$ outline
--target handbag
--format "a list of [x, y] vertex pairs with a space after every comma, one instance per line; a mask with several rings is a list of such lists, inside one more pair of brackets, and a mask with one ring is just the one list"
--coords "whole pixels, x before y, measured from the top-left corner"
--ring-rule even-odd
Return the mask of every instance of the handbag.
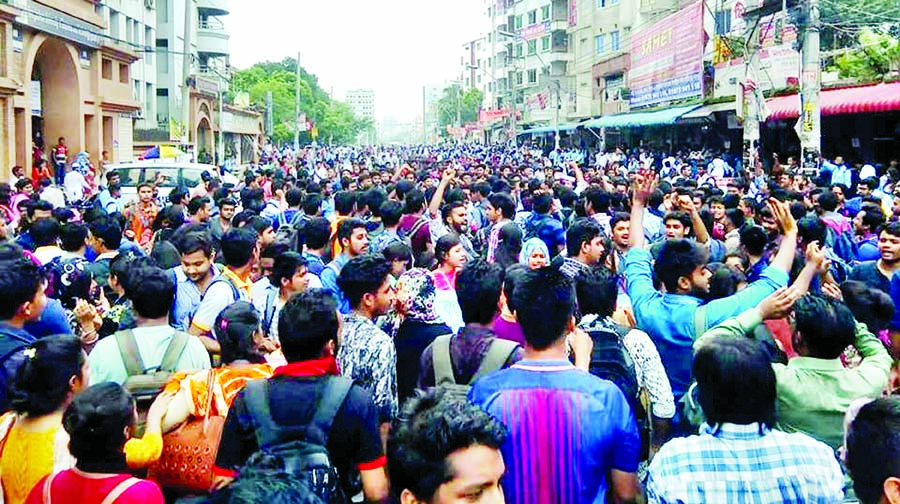
[[149, 469], [148, 478], [155, 481], [164, 489], [184, 494], [209, 493], [213, 484], [213, 469], [220, 439], [222, 435], [225, 419], [221, 416], [210, 416], [215, 380], [214, 369], [208, 371], [207, 396], [207, 403], [204, 416], [192, 418], [174, 430], [164, 435], [162, 453], [157, 463]]

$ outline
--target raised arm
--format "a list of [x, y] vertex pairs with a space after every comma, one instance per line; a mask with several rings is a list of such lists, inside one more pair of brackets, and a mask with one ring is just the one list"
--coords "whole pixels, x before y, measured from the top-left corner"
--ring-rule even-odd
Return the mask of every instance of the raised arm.
[[438, 219], [439, 217], [440, 207], [443, 200], [443, 197], [447, 187], [453, 180], [455, 176], [455, 170], [452, 168], [446, 168], [443, 173], [442, 178], [431, 200], [430, 201], [428, 209], [429, 215], [432, 219]]
[[657, 180], [655, 175], [650, 175], [643, 177], [639, 175], [634, 179], [633, 188], [633, 200], [630, 221], [630, 247], [635, 248], [644, 248], [646, 245], [646, 239], [643, 227], [643, 217], [644, 211], [651, 196], [657, 187]]
[[771, 198], [767, 203], [768, 207], [778, 224], [783, 236], [781, 245], [776, 255], [770, 265], [790, 274], [797, 247], [798, 229], [796, 221], [790, 212], [789, 205], [785, 202], [781, 202]]
[[680, 209], [689, 214], [692, 222], [692, 228], [694, 232], [697, 243], [702, 244], [706, 244], [710, 238], [709, 232], [700, 215], [699, 208], [698, 210], [689, 196], [680, 196], [677, 202]]

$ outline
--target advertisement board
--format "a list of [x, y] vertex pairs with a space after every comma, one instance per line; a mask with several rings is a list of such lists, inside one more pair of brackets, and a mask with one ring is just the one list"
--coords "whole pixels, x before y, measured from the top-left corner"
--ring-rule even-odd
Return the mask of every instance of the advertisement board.
[[703, 3], [698, 1], [665, 18], [634, 30], [631, 37], [631, 68], [629, 72], [630, 104], [631, 108], [644, 107], [666, 102], [701, 96], [702, 90], [702, 80], [704, 40], [703, 17]]

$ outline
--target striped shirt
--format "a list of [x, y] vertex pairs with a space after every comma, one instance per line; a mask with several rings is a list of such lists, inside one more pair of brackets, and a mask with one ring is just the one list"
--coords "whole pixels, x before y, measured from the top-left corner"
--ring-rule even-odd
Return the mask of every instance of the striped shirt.
[[757, 423], [742, 425], [723, 423], [717, 429], [704, 424], [699, 435], [671, 440], [661, 448], [650, 465], [647, 486], [648, 503], [689, 503], [700, 502], [719, 503], [742, 502], [775, 503], [826, 503], [841, 502], [843, 498], [843, 476], [834, 452], [830, 447], [803, 434], [770, 430]]
[[503, 485], [508, 504], [581, 503], [605, 503], [609, 487], [608, 474], [611, 469], [627, 472], [636, 472], [640, 443], [635, 421], [624, 395], [614, 384], [577, 369], [566, 361], [521, 361], [511, 367], [485, 376], [475, 383], [469, 395], [471, 401], [507, 425], [510, 433], [502, 449], [508, 472]]

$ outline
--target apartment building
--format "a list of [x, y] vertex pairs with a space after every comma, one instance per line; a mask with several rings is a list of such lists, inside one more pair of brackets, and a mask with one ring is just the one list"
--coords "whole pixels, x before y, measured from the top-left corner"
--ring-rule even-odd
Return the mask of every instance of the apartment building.
[[358, 143], [369, 145], [376, 143], [377, 136], [375, 126], [376, 122], [375, 115], [376, 111], [375, 106], [375, 95], [373, 89], [357, 89], [346, 92], [345, 100], [352, 110], [357, 118], [370, 120], [374, 127], [367, 131], [361, 132], [357, 140]]

